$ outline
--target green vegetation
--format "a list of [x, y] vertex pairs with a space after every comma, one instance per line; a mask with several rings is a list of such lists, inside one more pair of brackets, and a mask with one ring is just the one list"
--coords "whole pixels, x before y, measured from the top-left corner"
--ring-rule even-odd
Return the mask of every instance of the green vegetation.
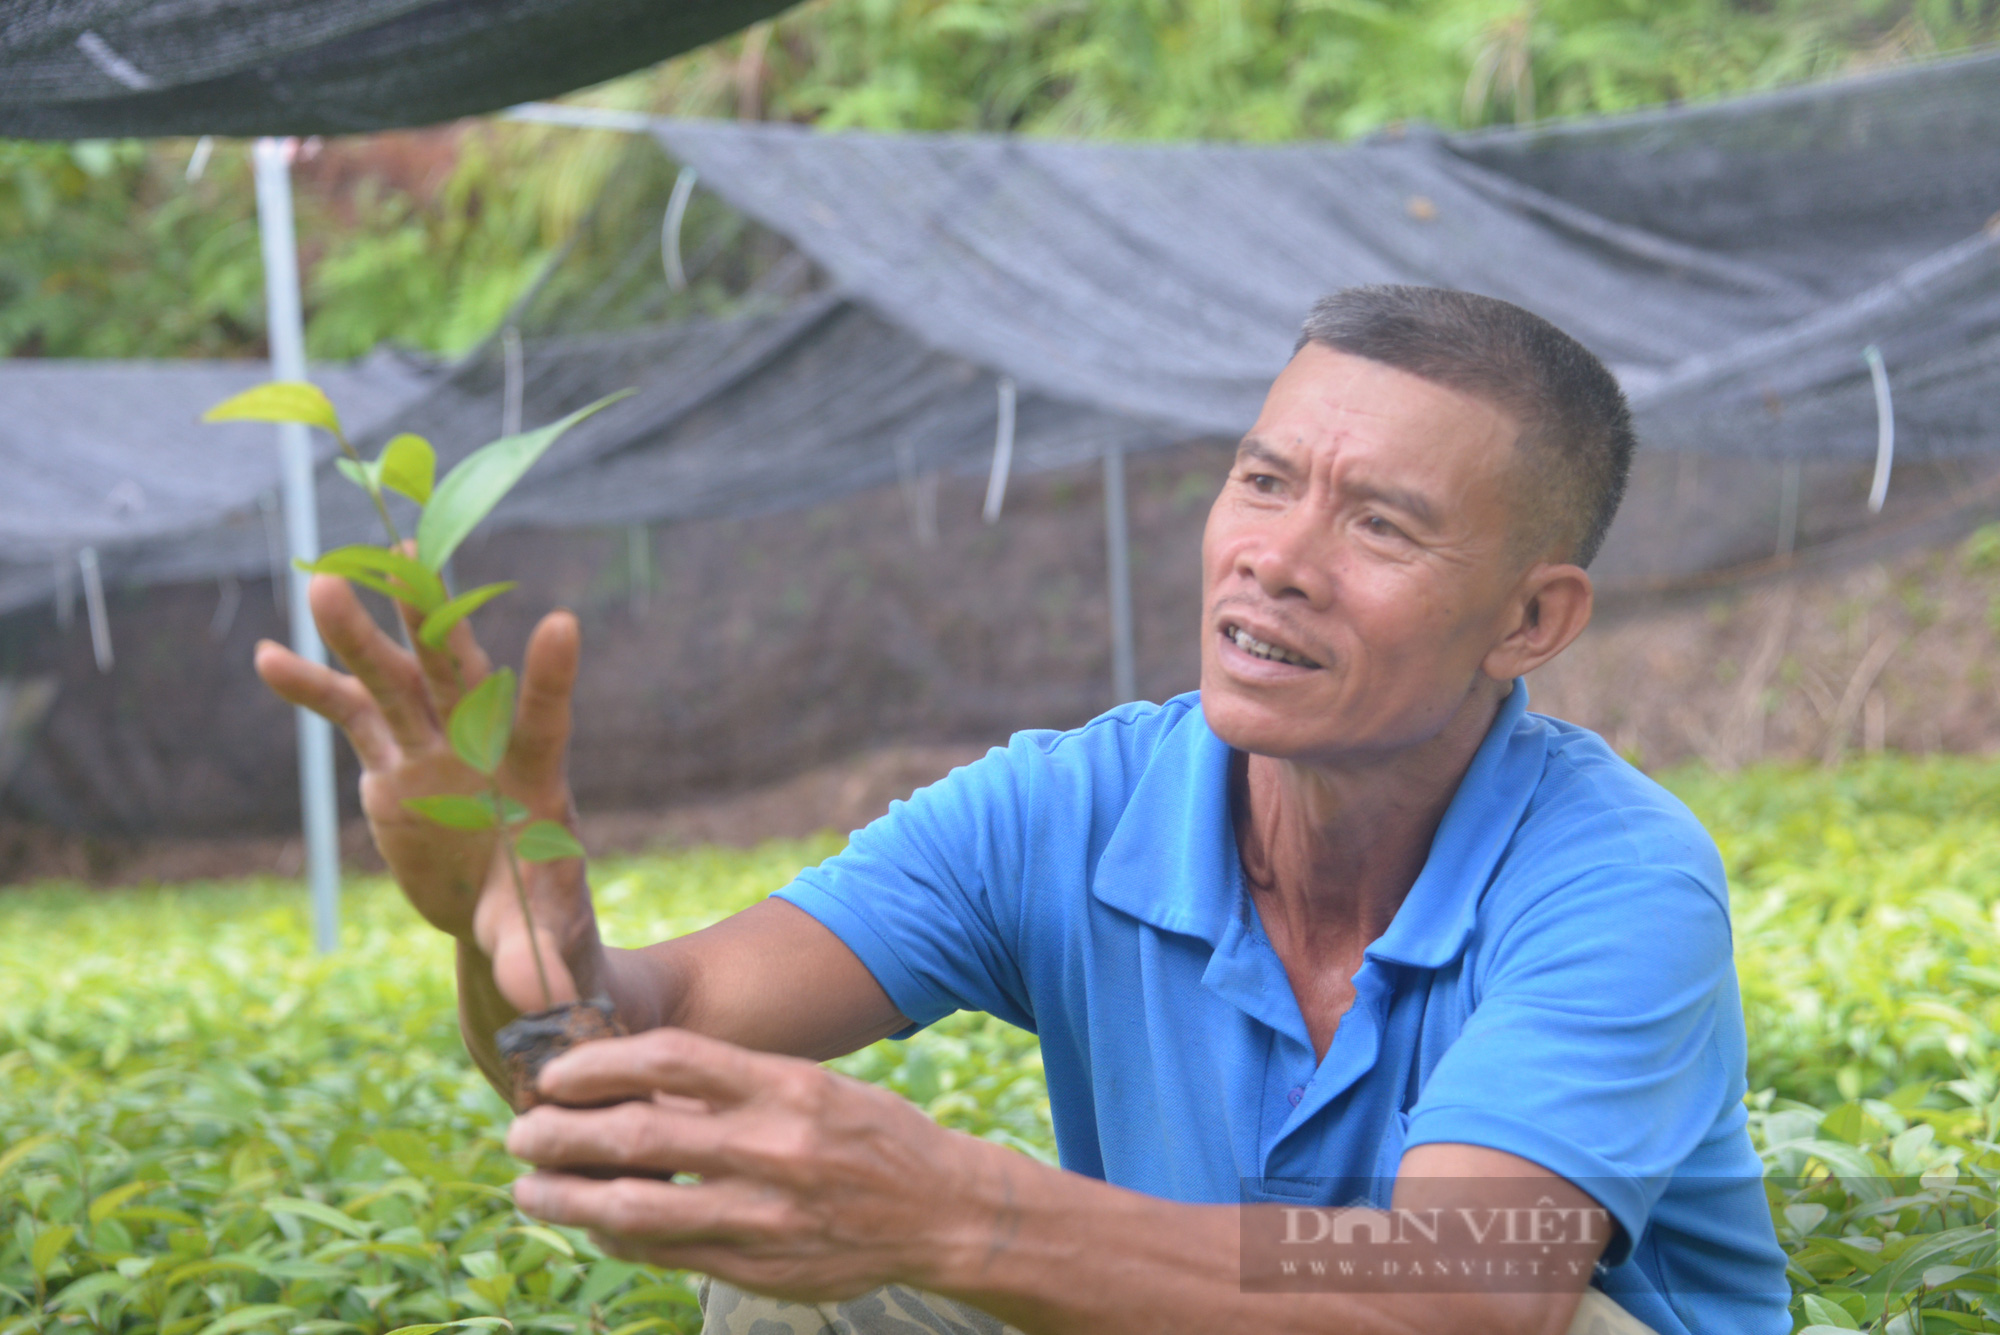
[[[692, 1293], [682, 1280], [602, 1257], [579, 1233], [536, 1227], [512, 1211], [503, 1190], [519, 1168], [500, 1148], [508, 1110], [470, 1067], [457, 1036], [448, 951], [383, 882], [356, 886], [344, 902], [346, 951], [332, 960], [314, 958], [296, 884], [270, 881], [103, 896], [65, 886], [6, 892], [0, 912], [0, 1333], [70, 1330], [158, 1335], [229, 1335], [254, 1329], [315, 1335], [506, 1318], [518, 1329], [628, 1334], [696, 1329]], [[1033, 1039], [992, 1020], [962, 1016], [905, 1045], [879, 1045], [845, 1064], [921, 1102], [944, 1123], [1043, 1155], [1052, 1141]], [[598, 865], [598, 903], [615, 942], [628, 945], [688, 931], [752, 902], [839, 844], [824, 838], [741, 853], [708, 850]]]
[[[1010, 130], [1033, 134], [1272, 141], [1357, 135], [1404, 118], [1465, 126], [1705, 98], [1964, 48], [2000, 35], [2000, 7], [1989, 0], [1093, 0], [811, 0], [772, 23], [584, 95], [594, 103], [694, 115], [786, 119], [838, 128]], [[356, 357], [384, 340], [455, 355], [487, 336], [550, 259], [621, 158], [620, 135], [479, 122], [426, 133], [332, 142], [297, 168], [311, 356]], [[200, 180], [187, 180], [192, 143], [0, 144], [0, 354], [92, 357], [256, 355], [262, 348], [261, 282], [248, 168], [238, 147], [221, 143]]]
[[1672, 783], [1716, 835], [1731, 876], [1736, 949], [1750, 1042], [1753, 1129], [1765, 1151], [1779, 1236], [1792, 1256], [1797, 1316], [1805, 1324], [1899, 1332], [2000, 1329], [1994, 1230], [2000, 1191], [2000, 767], [1967, 758], [1859, 761], [1837, 771], [1766, 768], [1731, 777], [1686, 772]]
[[1108, 0], [1084, 6], [1040, 0], [816, 0], [739, 39], [669, 64], [658, 78], [670, 106], [700, 115], [756, 115], [878, 129], [969, 129], [1130, 138], [1207, 138], [1266, 141], [1358, 135], [1396, 120], [1419, 118], [1449, 127], [1623, 110], [1792, 82], [1992, 39], [1997, 15], [1984, 3], [1679, 0], [1333, 0]]
[[[303, 897], [294, 883], [273, 881], [107, 894], [60, 886], [6, 892], [0, 910], [0, 1335], [73, 1329], [99, 1335], [323, 1335], [504, 1319], [519, 1329], [621, 1335], [695, 1328], [685, 1281], [602, 1258], [580, 1234], [529, 1225], [500, 1194], [516, 1169], [500, 1147], [507, 1109], [470, 1068], [454, 1029], [449, 953], [382, 882], [361, 883], [347, 898], [346, 951], [330, 961], [311, 956]], [[1753, 1126], [1771, 1169], [1773, 1212], [1792, 1259], [1798, 1324], [1889, 1332], [2000, 1331], [1992, 1223], [2000, 1181], [2000, 769], [1968, 761], [1885, 759], [1831, 773], [1764, 770], [1733, 777], [1679, 775], [1674, 783], [1717, 832], [1735, 882], [1738, 956], [1750, 1029]], [[1054, 1150], [1038, 1055], [1031, 1037], [984, 1017], [957, 1016], [904, 1043], [881, 1043], [840, 1063], [911, 1098], [943, 1123], [1048, 1159]], [[751, 902], [839, 845], [828, 837], [741, 853], [713, 849], [601, 862], [594, 870], [602, 918], [614, 942], [630, 945], [688, 931]]]

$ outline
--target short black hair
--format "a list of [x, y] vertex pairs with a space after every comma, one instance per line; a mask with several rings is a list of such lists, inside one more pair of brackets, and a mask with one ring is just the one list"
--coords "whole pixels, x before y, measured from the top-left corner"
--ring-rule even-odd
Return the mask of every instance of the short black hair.
[[1373, 285], [1345, 289], [1318, 300], [1303, 324], [1294, 354], [1311, 342], [1386, 365], [1490, 402], [1520, 422], [1519, 443], [1532, 468], [1525, 494], [1534, 540], [1560, 542], [1571, 560], [1586, 567], [1595, 556], [1624, 494], [1636, 441], [1629, 408], [1615, 377], [1593, 353], [1547, 320], [1506, 301], [1457, 290], [1419, 286]]

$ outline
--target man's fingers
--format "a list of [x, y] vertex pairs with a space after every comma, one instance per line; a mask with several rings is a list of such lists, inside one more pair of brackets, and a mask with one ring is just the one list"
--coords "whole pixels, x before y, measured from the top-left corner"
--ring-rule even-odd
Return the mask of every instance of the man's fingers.
[[570, 735], [572, 699], [580, 658], [580, 634], [575, 617], [565, 610], [548, 613], [537, 626], [527, 645], [517, 714], [508, 753], [509, 767], [530, 790], [560, 787], [565, 752]]
[[566, 1173], [598, 1169], [621, 1169], [647, 1175], [669, 1176], [674, 1173], [725, 1174], [742, 1168], [727, 1161], [720, 1148], [728, 1131], [722, 1120], [697, 1101], [666, 1096], [659, 1101], [633, 1100], [602, 1108], [572, 1109], [544, 1103], [515, 1119], [506, 1140], [508, 1152], [543, 1169]]
[[538, 1090], [552, 1102], [574, 1105], [602, 1104], [625, 1098], [645, 1098], [656, 1092], [684, 1095], [721, 1107], [743, 1103], [780, 1081], [795, 1078], [792, 1067], [818, 1074], [818, 1068], [798, 1060], [760, 1054], [682, 1029], [661, 1028], [626, 1038], [608, 1039], [580, 1045], [547, 1064], [539, 1077]]
[[478, 643], [468, 620], [460, 620], [447, 635], [444, 645], [436, 650], [426, 646], [418, 636], [424, 615], [415, 608], [399, 602], [396, 607], [406, 626], [438, 716], [447, 718], [462, 695], [483, 680], [491, 671], [490, 659]]
[[425, 680], [412, 655], [382, 631], [343, 578], [318, 574], [309, 583], [309, 598], [316, 624], [327, 645], [370, 692], [387, 723], [391, 733], [405, 749], [418, 750], [438, 734], [438, 725], [426, 691]]
[[339, 727], [349, 739], [365, 769], [381, 772], [397, 761], [397, 745], [374, 699], [358, 680], [306, 660], [289, 649], [270, 640], [262, 640], [255, 649], [254, 668], [270, 689], [288, 703], [310, 709]]
[[585, 1228], [626, 1239], [643, 1239], [660, 1243], [757, 1242], [780, 1231], [774, 1202], [735, 1183], [676, 1184], [641, 1178], [599, 1180], [540, 1170], [515, 1181], [513, 1195], [524, 1213], [552, 1223]]

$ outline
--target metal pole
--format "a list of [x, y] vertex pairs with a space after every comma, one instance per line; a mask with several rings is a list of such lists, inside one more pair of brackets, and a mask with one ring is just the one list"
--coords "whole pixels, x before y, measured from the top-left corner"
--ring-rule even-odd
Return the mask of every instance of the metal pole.
[[[267, 322], [273, 379], [287, 381], [307, 379], [287, 141], [265, 137], [256, 142], [253, 155], [267, 303]], [[306, 872], [311, 892], [315, 949], [324, 955], [337, 948], [339, 876], [334, 758], [331, 725], [303, 707], [296, 712]], [[319, 554], [313, 460], [306, 426], [282, 423], [279, 428], [286, 536], [291, 557], [310, 561]], [[310, 662], [325, 663], [325, 653], [308, 608], [306, 573], [288, 566], [292, 649]]]
[[1114, 445], [1106, 448], [1103, 458], [1107, 566], [1111, 615], [1112, 667], [1114, 704], [1121, 704], [1137, 698], [1124, 458], [1122, 447]]
[[1776, 555], [1781, 558], [1788, 557], [1795, 551], [1802, 465], [1798, 459], [1787, 459], [1782, 466], [1780, 503]]

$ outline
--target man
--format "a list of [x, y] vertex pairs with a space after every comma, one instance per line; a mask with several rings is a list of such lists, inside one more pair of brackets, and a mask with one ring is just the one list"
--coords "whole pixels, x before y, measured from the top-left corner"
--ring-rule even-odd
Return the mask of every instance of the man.
[[[592, 1229], [617, 1254], [715, 1275], [708, 1320], [717, 1331], [997, 1329], [996, 1317], [1026, 1331], [1533, 1331], [1784, 1332], [1788, 1291], [1744, 1121], [1745, 1051], [1720, 860], [1694, 817], [1585, 731], [1528, 713], [1522, 677], [1571, 644], [1592, 613], [1588, 564], [1617, 508], [1634, 440], [1616, 381], [1581, 345], [1517, 306], [1445, 290], [1380, 286], [1340, 292], [1317, 305], [1216, 500], [1205, 532], [1201, 692], [1160, 705], [1128, 704], [1069, 734], [1028, 733], [916, 795], [770, 900], [692, 936], [629, 952], [600, 944], [580, 864], [534, 872], [529, 929], [483, 841], [406, 816], [403, 798], [476, 786], [439, 735], [458, 681], [443, 655], [410, 656], [383, 635], [338, 580], [314, 583], [314, 613], [353, 679], [260, 645], [258, 669], [277, 692], [340, 723], [362, 756], [364, 804], [385, 857], [417, 909], [456, 939], [467, 1046], [494, 1077], [493, 1030], [538, 1002], [528, 931], [554, 944], [562, 996], [608, 996], [635, 1037], [584, 1046], [549, 1066], [539, 1088], [553, 1103], [518, 1120], [509, 1147], [537, 1166], [515, 1193], [530, 1215]], [[906, 1103], [812, 1064], [962, 1009], [985, 1010], [1040, 1034], [1064, 1171], [935, 1126]], [[578, 647], [574, 620], [556, 613], [532, 637], [506, 786], [538, 816], [569, 817], [562, 761]], [[1418, 1244], [1416, 1267], [1370, 1262], [1371, 1281], [1300, 1279], [1284, 1257], [1357, 1241]], [[1455, 1270], [1424, 1269], [1436, 1231], [1462, 1222]], [[474, 681], [486, 662], [465, 633], [453, 647]]]

